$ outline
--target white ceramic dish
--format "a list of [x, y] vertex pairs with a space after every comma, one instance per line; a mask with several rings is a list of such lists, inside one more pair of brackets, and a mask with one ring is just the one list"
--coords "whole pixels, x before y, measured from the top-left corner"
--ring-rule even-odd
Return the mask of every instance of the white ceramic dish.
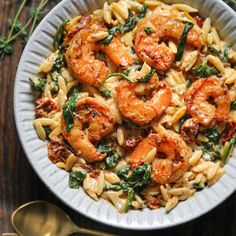
[[[219, 204], [229, 196], [236, 188], [236, 151], [225, 168], [227, 173], [217, 183], [210, 187], [203, 190], [190, 199], [181, 203], [172, 211], [167, 215], [163, 209], [152, 210], [146, 209], [140, 211], [136, 210], [132, 210], [125, 214], [119, 214], [117, 210], [110, 204], [103, 200], [96, 202], [87, 196], [82, 189], [76, 190], [68, 188], [68, 174], [52, 164], [48, 158], [47, 151], [47, 143], [42, 141], [38, 138], [32, 123], [34, 115], [34, 103], [35, 99], [28, 79], [30, 75], [36, 73], [38, 67], [45, 57], [51, 53], [52, 47], [53, 37], [57, 27], [63, 20], [72, 18], [79, 14], [86, 14], [93, 10], [102, 6], [104, 0], [64, 0], [57, 5], [42, 21], [33, 34], [28, 43], [21, 58], [16, 77], [14, 96], [14, 108], [16, 125], [21, 142], [28, 159], [35, 171], [51, 191], [66, 204], [78, 212], [83, 214], [97, 221], [113, 226], [129, 229], [139, 229], [137, 230], [164, 228], [180, 224], [193, 219], [207, 212]], [[173, 1], [169, 0], [166, 2], [182, 2], [187, 3], [199, 9], [202, 16], [206, 17], [210, 16], [215, 27], [219, 30], [222, 37], [236, 50], [236, 13], [221, 0], [187, 0]]]

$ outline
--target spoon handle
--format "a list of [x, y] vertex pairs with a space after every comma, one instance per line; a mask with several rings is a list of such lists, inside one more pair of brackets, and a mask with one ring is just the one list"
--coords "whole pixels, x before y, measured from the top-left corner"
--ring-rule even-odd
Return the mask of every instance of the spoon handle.
[[85, 228], [77, 227], [75, 232], [73, 233], [79, 233], [88, 235], [99, 236], [116, 236], [113, 234], [111, 234], [100, 231], [87, 229]]

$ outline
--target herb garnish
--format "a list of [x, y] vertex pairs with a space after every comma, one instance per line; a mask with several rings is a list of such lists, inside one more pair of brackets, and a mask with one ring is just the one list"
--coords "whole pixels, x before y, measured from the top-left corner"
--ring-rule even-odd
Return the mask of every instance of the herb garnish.
[[182, 58], [183, 53], [187, 40], [187, 36], [189, 31], [193, 28], [194, 24], [190, 22], [185, 22], [185, 24], [184, 29], [177, 46], [176, 60], [176, 61], [180, 61]]
[[63, 109], [63, 115], [66, 122], [66, 131], [69, 132], [73, 126], [74, 125], [73, 112], [77, 100], [78, 90], [75, 88], [67, 103], [65, 103], [65, 106], [64, 104], [62, 111]]
[[209, 67], [207, 64], [207, 59], [205, 59], [202, 64], [192, 69], [192, 74], [198, 77], [206, 77], [211, 75], [215, 75], [220, 76], [220, 72], [214, 67]]
[[42, 13], [43, 8], [45, 7], [49, 0], [41, 0], [37, 8], [31, 8], [30, 11], [30, 17], [24, 26], [22, 24], [19, 19], [22, 12], [27, 2], [27, 0], [23, 0], [20, 5], [18, 10], [14, 18], [15, 19], [8, 19], [8, 21], [10, 25], [10, 30], [7, 37], [1, 36], [0, 37], [0, 59], [1, 59], [6, 55], [8, 55], [12, 53], [13, 49], [13, 43], [15, 39], [19, 36], [23, 36], [23, 42], [26, 43], [33, 32], [37, 23], [41, 20], [43, 14]]
[[47, 81], [47, 80], [42, 78], [38, 76], [36, 77], [37, 76], [30, 78], [29, 77], [30, 83], [35, 90], [36, 88], [36, 90], [44, 92]]
[[103, 154], [107, 154], [106, 158], [105, 159], [105, 168], [107, 169], [111, 169], [115, 167], [118, 163], [120, 161], [121, 157], [115, 149], [114, 147], [108, 145], [104, 145], [102, 144], [98, 146], [97, 151], [101, 152]]
[[81, 185], [87, 173], [85, 170], [80, 170], [82, 171], [70, 172], [69, 175], [69, 187], [74, 189], [78, 189]]
[[96, 42], [96, 44], [101, 44], [108, 45], [111, 41], [113, 38], [115, 34], [119, 29], [119, 27], [117, 26], [114, 27], [108, 30], [108, 35], [107, 37]]

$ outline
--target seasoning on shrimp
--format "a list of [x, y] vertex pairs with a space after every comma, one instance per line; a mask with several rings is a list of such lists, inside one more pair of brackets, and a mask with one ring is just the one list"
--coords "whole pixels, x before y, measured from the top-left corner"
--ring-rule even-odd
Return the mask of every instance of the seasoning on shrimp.
[[187, 91], [185, 95], [185, 101], [187, 105], [187, 109], [189, 114], [193, 117], [198, 119], [199, 123], [207, 126], [213, 123], [215, 120], [221, 122], [226, 121], [230, 110], [230, 106], [231, 102], [229, 91], [227, 87], [223, 84], [223, 79], [212, 76], [212, 77], [205, 79], [200, 79], [195, 81]]
[[135, 149], [131, 155], [130, 160], [132, 167], [136, 167], [139, 165], [143, 164], [145, 156], [155, 147], [157, 149], [156, 156], [152, 162], [152, 178], [154, 182], [161, 184], [165, 184], [173, 182], [184, 174], [188, 168], [188, 160], [191, 155], [191, 150], [186, 144], [179, 136], [169, 130], [166, 134], [162, 134], [152, 133], [146, 138], [142, 141], [140, 143]]
[[[115, 121], [114, 117], [111, 114], [108, 107], [102, 104], [95, 99], [90, 97], [86, 97], [77, 101], [73, 115], [74, 121], [74, 125], [68, 133], [66, 127], [66, 121], [62, 115], [62, 134], [77, 153], [79, 155], [89, 162], [99, 161], [105, 158], [105, 155], [97, 151], [95, 146], [93, 144], [94, 141], [99, 141], [103, 137], [112, 131]], [[88, 126], [88, 128], [85, 127]]]
[[[172, 96], [172, 93], [168, 85], [163, 82], [159, 82], [157, 74], [154, 74], [148, 82], [144, 84], [140, 92], [137, 88], [141, 84], [132, 83], [125, 81], [120, 81], [116, 89], [117, 93], [117, 101], [119, 109], [123, 116], [124, 117], [139, 125], [144, 125], [148, 123], [155, 118], [160, 117], [170, 104]], [[139, 97], [146, 96], [146, 101], [144, 101]]]
[[[169, 38], [180, 39], [183, 32], [185, 24], [174, 19], [168, 16], [155, 15], [155, 16], [148, 17], [140, 21], [137, 27], [137, 32], [135, 37], [134, 48], [141, 61], [145, 62], [156, 69], [160, 71], [166, 71], [172, 66], [175, 56], [172, 50], [163, 42], [160, 41], [165, 38]], [[191, 29], [187, 35], [187, 43], [197, 48], [201, 48], [202, 44], [199, 33], [195, 29]], [[150, 24], [153, 28], [152, 33], [147, 34], [145, 30]]]

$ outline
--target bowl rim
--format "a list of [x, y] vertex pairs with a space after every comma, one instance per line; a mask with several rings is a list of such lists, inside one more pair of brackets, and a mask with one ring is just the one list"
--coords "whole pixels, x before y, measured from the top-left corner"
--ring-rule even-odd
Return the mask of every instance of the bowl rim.
[[[24, 60], [31, 45], [30, 45], [35, 39], [37, 34], [40, 32], [43, 25], [47, 20], [47, 19], [67, 2], [69, 1], [71, 2], [74, 0], [63, 0], [57, 4], [47, 13], [39, 24], [34, 31], [22, 53], [18, 66], [15, 78], [14, 87], [14, 117], [16, 129], [18, 134], [21, 145], [24, 151], [24, 153], [34, 171], [42, 182], [50, 191], [55, 196], [62, 202], [67, 206], [74, 210], [77, 214], [77, 212], [88, 218], [89, 218], [99, 223], [106, 225], [110, 227], [115, 227], [128, 230], [141, 230], [139, 231], [148, 230], [154, 230], [168, 228], [176, 226], [188, 222], [197, 218], [207, 213], [213, 209], [218, 206], [224, 201], [231, 195], [233, 194], [236, 189], [236, 185], [232, 190], [227, 192], [224, 197], [220, 198], [212, 204], [207, 208], [192, 216], [184, 220], [174, 223], [169, 222], [162, 225], [153, 225], [141, 227], [130, 225], [123, 225], [116, 222], [102, 221], [102, 219], [98, 218], [92, 214], [88, 214], [84, 211], [75, 207], [64, 199], [63, 196], [58, 195], [53, 187], [49, 184], [36, 167], [30, 157], [30, 153], [27, 149], [27, 144], [22, 140], [24, 135], [20, 127], [20, 119], [17, 113], [17, 106], [18, 102], [17, 99], [18, 79], [21, 70], [24, 63]], [[228, 6], [224, 1], [218, 0], [218, 2], [228, 10], [226, 11], [230, 11], [236, 16], [236, 12]], [[120, 214], [119, 212], [116, 214]]]

